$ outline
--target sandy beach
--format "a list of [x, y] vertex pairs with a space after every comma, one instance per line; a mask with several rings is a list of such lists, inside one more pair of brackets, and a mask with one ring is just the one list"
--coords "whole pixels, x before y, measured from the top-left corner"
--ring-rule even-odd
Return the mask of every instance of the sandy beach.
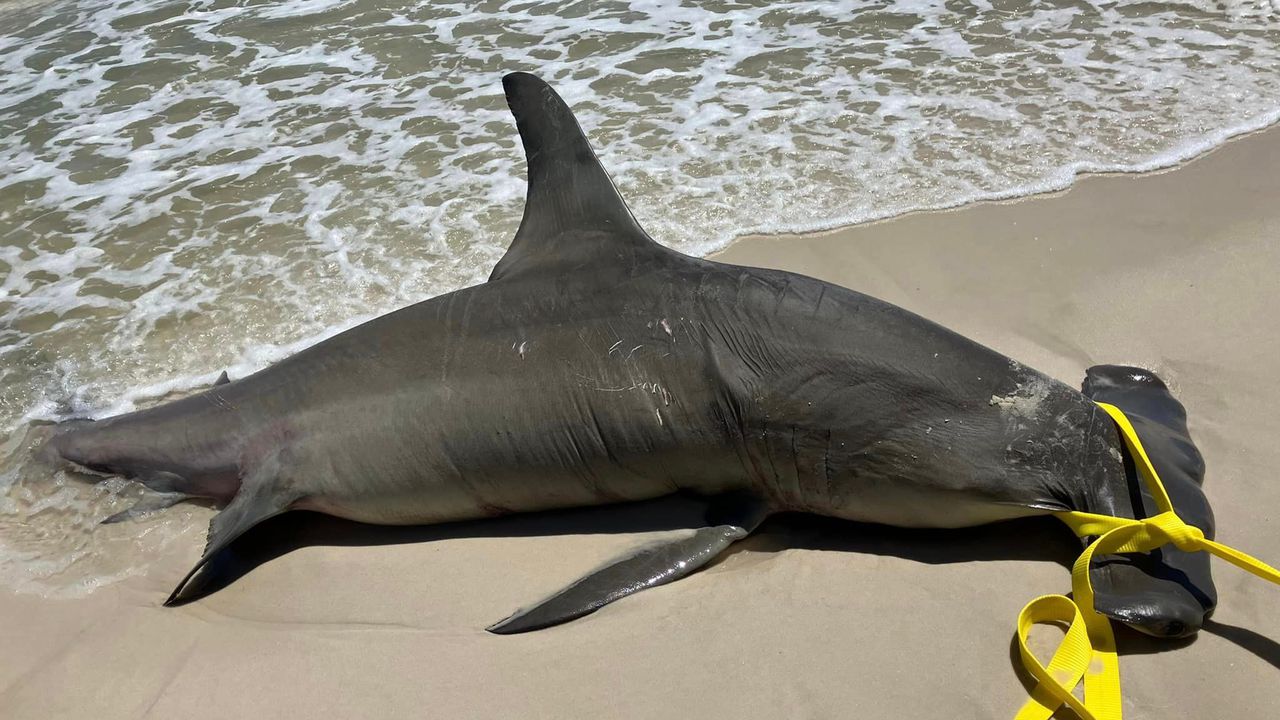
[[[957, 532], [911, 532], [799, 517], [774, 520], [723, 561], [687, 580], [625, 599], [581, 621], [524, 636], [490, 636], [483, 628], [631, 547], [695, 521], [693, 513], [665, 502], [637, 508], [551, 515], [431, 529], [375, 530], [309, 516], [277, 518], [241, 544], [266, 548], [226, 587], [180, 609], [159, 605], [201, 550], [198, 527], [140, 576], [70, 601], [7, 593], [0, 597], [0, 714], [7, 718], [272, 717], [603, 718], [1010, 718], [1026, 695], [1010, 657], [1018, 609], [1036, 595], [1067, 591], [1077, 541], [1052, 518]], [[1280, 447], [1275, 440], [1280, 340], [1272, 314], [1280, 299], [1280, 174], [1280, 129], [1239, 139], [1177, 169], [1149, 176], [1089, 176], [1063, 194], [910, 216], [814, 236], [743, 238], [715, 259], [812, 274], [906, 307], [1075, 386], [1092, 363], [1128, 363], [1156, 369], [1188, 408], [1192, 433], [1208, 461], [1207, 492], [1215, 507], [1220, 539], [1275, 564], [1280, 562]], [[1273, 718], [1280, 657], [1280, 589], [1217, 562], [1220, 605], [1212, 622], [1191, 642], [1155, 642], [1125, 631], [1120, 637], [1126, 718]]]

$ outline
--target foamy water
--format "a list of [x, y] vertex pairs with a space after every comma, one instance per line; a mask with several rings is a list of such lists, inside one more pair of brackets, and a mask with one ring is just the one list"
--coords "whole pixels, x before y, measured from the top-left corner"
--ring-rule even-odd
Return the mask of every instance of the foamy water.
[[484, 279], [517, 226], [524, 192], [523, 157], [498, 82], [505, 71], [531, 70], [551, 82], [574, 108], [639, 220], [659, 241], [694, 255], [716, 250], [741, 233], [823, 229], [907, 212], [1064, 188], [1081, 172], [1147, 170], [1173, 164], [1280, 117], [1280, 10], [1270, 2], [1114, 2], [1095, 7], [1066, 2], [600, 3], [408, 3], [331, 0], [250, 2], [110, 0], [0, 2], [0, 433], [0, 584], [44, 592], [80, 592], [145, 569], [145, 558], [194, 528], [207, 512], [177, 508], [146, 522], [94, 529], [134, 491], [120, 484], [90, 487], [27, 461], [36, 422], [75, 414], [106, 415], [210, 382], [225, 368], [238, 377], [367, 317]]

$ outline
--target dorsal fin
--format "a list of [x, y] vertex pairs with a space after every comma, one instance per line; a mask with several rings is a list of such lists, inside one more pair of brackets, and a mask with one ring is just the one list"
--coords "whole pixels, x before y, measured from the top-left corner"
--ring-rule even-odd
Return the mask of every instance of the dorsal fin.
[[636, 250], [659, 248], [637, 223], [595, 155], [570, 109], [549, 85], [531, 74], [516, 72], [502, 78], [507, 101], [517, 123], [528, 163], [528, 185], [523, 220], [508, 250], [492, 271], [490, 281], [543, 268], [580, 265], [602, 256], [633, 256]]

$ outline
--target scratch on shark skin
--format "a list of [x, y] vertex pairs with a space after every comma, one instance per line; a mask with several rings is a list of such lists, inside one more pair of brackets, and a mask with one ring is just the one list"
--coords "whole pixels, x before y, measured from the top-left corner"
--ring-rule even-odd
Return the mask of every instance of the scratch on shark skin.
[[236, 407], [217, 392], [209, 392], [204, 396], [213, 404], [225, 410], [232, 411], [236, 410]]
[[575, 371], [575, 375], [578, 381], [580, 386], [603, 392], [624, 392], [641, 388], [639, 384], [633, 384], [629, 386], [606, 387], [602, 385], [603, 380]]
[[670, 406], [675, 396], [662, 384], [652, 381], [643, 381], [624, 386], [604, 386], [601, 380], [575, 371], [580, 386], [601, 392], [618, 392], [643, 391], [657, 396], [662, 402], [664, 406]]
[[664, 406], [669, 406], [672, 399], [671, 393], [663, 386], [655, 382], [645, 382], [640, 384], [640, 388], [658, 396], [663, 402]]

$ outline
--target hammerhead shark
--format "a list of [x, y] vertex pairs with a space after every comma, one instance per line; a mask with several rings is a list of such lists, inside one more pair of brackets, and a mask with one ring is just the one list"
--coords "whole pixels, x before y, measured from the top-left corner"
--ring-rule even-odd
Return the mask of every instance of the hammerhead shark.
[[[907, 527], [953, 528], [1068, 510], [1141, 518], [1152, 512], [1112, 421], [1092, 400], [1108, 400], [1130, 412], [1182, 516], [1212, 534], [1212, 514], [1201, 490], [1204, 464], [1187, 433], [1185, 411], [1155, 374], [1136, 368], [1101, 366], [1090, 369], [1082, 392], [901, 308], [827, 282], [778, 270], [743, 267], [688, 256], [658, 244], [642, 229], [599, 162], [568, 106], [544, 81], [516, 72], [502, 79], [528, 161], [528, 188], [523, 218], [509, 249], [486, 282], [405, 307], [320, 342], [258, 372], [165, 404], [97, 421], [69, 421], [59, 425], [45, 447], [50, 457], [79, 469], [134, 479], [149, 489], [139, 505], [108, 520], [123, 520], [194, 497], [225, 506], [211, 521], [205, 553], [168, 598], [171, 604], [202, 566], [250, 528], [281, 513], [300, 508], [376, 525], [428, 524], [692, 493], [711, 499], [708, 524], [689, 535], [633, 553], [490, 628], [500, 634], [563, 623], [631, 593], [688, 575], [746, 536], [773, 512], [792, 511]], [[1093, 569], [1098, 610], [1153, 635], [1178, 636], [1197, 631], [1216, 601], [1206, 554], [1166, 550], [1113, 558]]]

